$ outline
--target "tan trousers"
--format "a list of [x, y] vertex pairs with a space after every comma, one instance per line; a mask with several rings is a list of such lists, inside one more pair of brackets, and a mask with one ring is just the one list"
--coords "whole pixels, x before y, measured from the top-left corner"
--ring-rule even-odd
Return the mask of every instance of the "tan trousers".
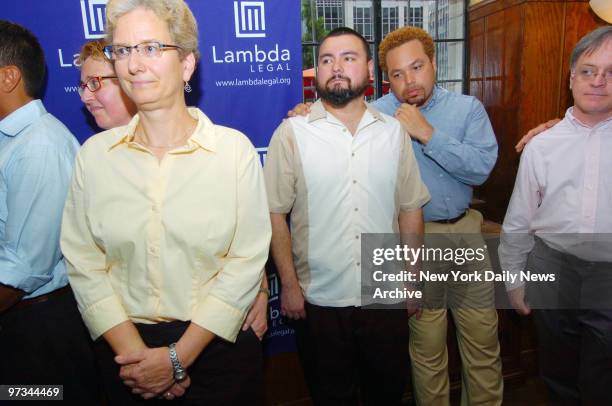
[[[493, 305], [489, 307], [467, 306], [458, 306], [451, 309], [457, 330], [457, 338], [462, 364], [462, 389], [461, 406], [484, 405], [490, 406], [501, 405], [503, 396], [503, 384], [498, 336], [498, 319], [496, 310]], [[410, 320], [410, 354], [412, 362], [413, 385], [417, 406], [449, 406], [449, 389], [447, 341], [447, 308], [439, 308], [425, 309], [419, 321], [414, 316]], [[485, 243], [479, 235], [483, 218], [481, 214], [474, 210], [470, 210], [462, 220], [454, 224], [426, 223], [424, 232], [449, 234], [464, 233], [482, 242], [473, 244], [480, 246]], [[493, 299], [493, 286], [492, 282], [469, 283], [468, 289], [461, 289], [464, 295], [466, 291], [473, 297]], [[450, 282], [446, 288], [451, 293], [455, 287]], [[488, 259], [476, 266], [488, 265]], [[427, 298], [428, 288], [426, 283], [425, 294]]]

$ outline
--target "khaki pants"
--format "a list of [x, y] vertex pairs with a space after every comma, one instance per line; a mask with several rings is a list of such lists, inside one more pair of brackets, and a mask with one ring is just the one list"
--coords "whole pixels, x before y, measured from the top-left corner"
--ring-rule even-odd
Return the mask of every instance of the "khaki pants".
[[[457, 338], [462, 364], [462, 388], [461, 405], [501, 405], [503, 394], [503, 384], [498, 336], [498, 321], [497, 312], [493, 305], [493, 282], [473, 282], [468, 285], [460, 286], [447, 285], [444, 294], [452, 295], [454, 289], [461, 291], [463, 295], [468, 294], [471, 298], [478, 297], [477, 303], [490, 298], [491, 306], [456, 306], [451, 308], [457, 331]], [[410, 320], [410, 353], [412, 364], [413, 387], [417, 404], [425, 406], [449, 405], [449, 389], [447, 341], [447, 309], [439, 307], [425, 308], [419, 321], [414, 316]], [[469, 210], [468, 214], [456, 224], [425, 223], [425, 234], [436, 233], [452, 234], [465, 233], [482, 242], [470, 241], [471, 246], [482, 246], [485, 242], [479, 237], [483, 216], [475, 210]], [[426, 299], [432, 293], [426, 283], [424, 291]], [[482, 261], [475, 266], [482, 267]]]

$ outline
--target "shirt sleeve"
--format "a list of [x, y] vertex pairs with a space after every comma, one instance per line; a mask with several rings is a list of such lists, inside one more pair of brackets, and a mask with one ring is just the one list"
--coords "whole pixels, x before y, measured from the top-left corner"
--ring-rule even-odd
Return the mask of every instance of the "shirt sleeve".
[[206, 296], [196, 306], [192, 320], [196, 324], [231, 342], [235, 341], [249, 308], [257, 294], [268, 255], [271, 236], [271, 227], [263, 175], [258, 155], [250, 143], [245, 139], [236, 158], [237, 166], [237, 202], [236, 225], [232, 242], [224, 261], [224, 266], [218, 273]]
[[[528, 256], [534, 245], [534, 239], [531, 229], [531, 223], [536, 211], [542, 200], [542, 195], [537, 175], [537, 163], [542, 162], [533, 145], [528, 145], [522, 154], [513, 191], [502, 227], [502, 231], [498, 251], [500, 263], [502, 270], [518, 276], [525, 268]], [[506, 290], [512, 290], [525, 284], [517, 276], [514, 283], [506, 282]]]
[[66, 260], [68, 277], [76, 298], [82, 316], [91, 336], [94, 340], [113, 327], [129, 319], [120, 300], [113, 290], [108, 273], [110, 268], [106, 262], [106, 257], [102, 247], [96, 243], [89, 225], [87, 215], [84, 169], [84, 165], [81, 153], [78, 153], [72, 181], [65, 204], [62, 223], [61, 240], [61, 247]]
[[470, 111], [467, 119], [464, 139], [460, 140], [453, 137], [434, 127], [434, 131], [430, 140], [426, 145], [422, 147], [425, 154], [434, 160], [440, 165], [452, 176], [461, 182], [470, 185], [480, 185], [487, 179], [497, 160], [498, 148], [496, 139], [490, 122], [484, 106], [478, 100], [473, 99]]
[[51, 146], [40, 145], [28, 147], [28, 151], [15, 157], [2, 174], [5, 180], [7, 213], [4, 235], [0, 241], [0, 282], [4, 284], [24, 291], [28, 294], [40, 288], [53, 279], [53, 271], [62, 258], [59, 246], [59, 239], [62, 210], [69, 182], [72, 165], [71, 157], [64, 156]]
[[421, 178], [420, 173], [412, 147], [412, 143], [407, 133], [402, 129], [403, 142], [402, 143], [402, 152], [400, 158], [398, 180], [398, 190], [400, 209], [402, 211], [412, 211], [421, 208], [431, 199], [427, 188]]
[[264, 169], [264, 173], [270, 212], [281, 214], [286, 214], [290, 212], [296, 199], [296, 183], [294, 155], [294, 141], [292, 128], [289, 120], [285, 120], [276, 130], [271, 139], [268, 150]]

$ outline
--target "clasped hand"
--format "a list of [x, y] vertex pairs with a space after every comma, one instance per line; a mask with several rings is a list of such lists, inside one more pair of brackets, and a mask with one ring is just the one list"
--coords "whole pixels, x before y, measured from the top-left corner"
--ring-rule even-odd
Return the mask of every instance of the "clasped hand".
[[119, 355], [115, 357], [115, 362], [121, 365], [119, 374], [124, 383], [132, 389], [132, 393], [141, 395], [145, 399], [149, 399], [157, 396], [169, 400], [182, 396], [191, 383], [189, 376], [180, 382], [175, 382], [172, 365], [170, 359], [168, 347], [159, 347], [157, 348], [150, 348], [123, 355]]

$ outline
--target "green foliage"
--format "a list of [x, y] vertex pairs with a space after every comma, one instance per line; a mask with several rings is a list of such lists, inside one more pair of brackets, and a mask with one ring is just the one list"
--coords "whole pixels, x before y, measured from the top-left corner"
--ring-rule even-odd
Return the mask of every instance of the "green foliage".
[[[312, 12], [312, 0], [302, 0], [302, 20], [305, 25], [306, 29], [302, 37], [302, 42], [313, 42], [312, 32], [314, 26], [315, 38], [317, 42], [321, 41], [329, 31], [325, 29], [324, 22], [322, 17], [317, 18], [313, 25]], [[302, 53], [303, 69], [308, 69], [314, 67], [314, 46], [303, 46]]]

